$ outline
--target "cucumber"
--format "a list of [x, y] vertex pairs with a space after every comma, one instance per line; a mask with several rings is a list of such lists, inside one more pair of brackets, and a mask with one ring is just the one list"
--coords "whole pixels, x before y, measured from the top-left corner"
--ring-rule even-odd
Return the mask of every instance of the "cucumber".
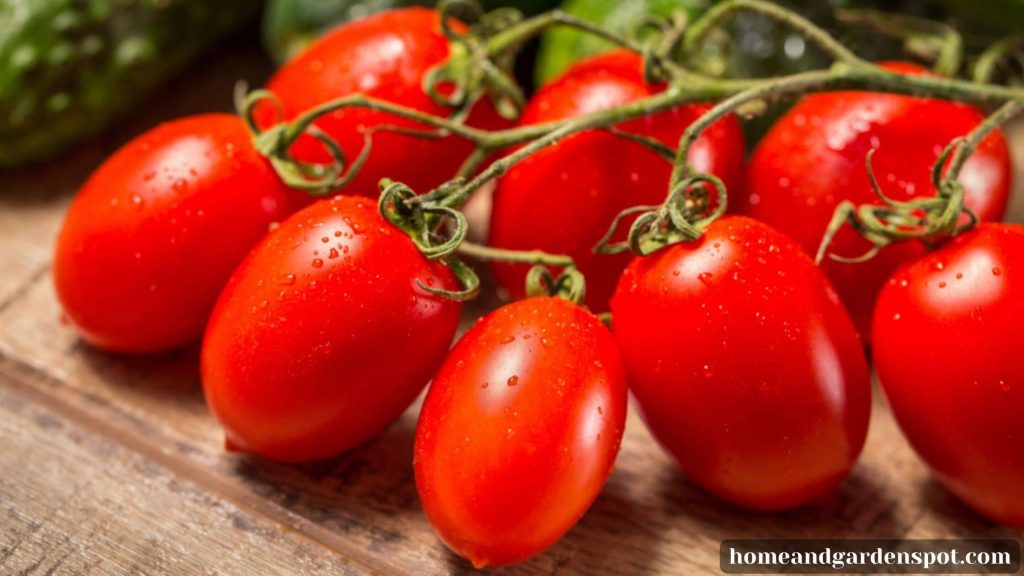
[[257, 17], [262, 3], [255, 0], [11, 0], [0, 0], [0, 167], [9, 167], [52, 156], [71, 145], [99, 132], [156, 89], [165, 80], [208, 48], [215, 40]]
[[[384, 10], [412, 6], [435, 6], [438, 0], [270, 0], [266, 7], [263, 20], [263, 42], [268, 53], [279, 63], [283, 63], [299, 52], [328, 28], [370, 14]], [[479, 0], [485, 11], [504, 6], [515, 7], [528, 16], [557, 6], [557, 0]]]

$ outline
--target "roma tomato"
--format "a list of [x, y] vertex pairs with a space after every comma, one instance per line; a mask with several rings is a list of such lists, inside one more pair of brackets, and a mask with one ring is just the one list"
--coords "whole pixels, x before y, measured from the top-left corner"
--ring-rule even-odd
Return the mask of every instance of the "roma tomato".
[[854, 327], [822, 273], [796, 243], [771, 227], [745, 217], [733, 216], [715, 221], [697, 242], [675, 244], [649, 256], [635, 259], [623, 274], [612, 301], [613, 332], [621, 348], [633, 392], [651, 432], [694, 482], [724, 499], [753, 509], [780, 510], [804, 504], [836, 486], [850, 471], [863, 446], [870, 414], [870, 384], [865, 358]]
[[[836, 206], [846, 199], [858, 204], [879, 202], [870, 184], [864, 158], [871, 149], [876, 150], [872, 163], [885, 194], [898, 200], [935, 195], [930, 179], [932, 166], [945, 146], [956, 137], [966, 135], [984, 119], [983, 113], [972, 107], [952, 102], [869, 92], [838, 92], [808, 96], [799, 102], [778, 121], [757, 146], [749, 165], [746, 193], [740, 197], [739, 211], [769, 224], [796, 239], [811, 255], [815, 254]], [[915, 241], [886, 246], [875, 259], [857, 265], [826, 260], [822, 265], [865, 339], [870, 336], [870, 322], [877, 294], [889, 276], [902, 263], [920, 256], [924, 249]], [[1005, 213], [1011, 188], [1011, 164], [1005, 139], [997, 130], [983, 141], [964, 167], [960, 179], [966, 190], [966, 204], [983, 220], [999, 220]], [[839, 233], [830, 249], [842, 256], [859, 256], [872, 246], [854, 231], [846, 229]], [[912, 74], [925, 73], [921, 67], [904, 63], [887, 63], [889, 70]]]
[[426, 292], [421, 285], [455, 290], [455, 281], [445, 265], [427, 261], [405, 234], [384, 221], [371, 201], [347, 197], [317, 202], [284, 222], [253, 250], [230, 279], [210, 319], [201, 352], [202, 377], [207, 403], [226, 431], [227, 447], [286, 462], [310, 461], [335, 456], [371, 438], [399, 416], [415, 398], [443, 360], [457, 327], [460, 306], [458, 302]]
[[[299, 55], [279, 69], [266, 87], [281, 99], [285, 119], [290, 119], [322, 103], [358, 93], [435, 115], [448, 116], [452, 111], [433, 102], [421, 87], [425, 73], [446, 60], [450, 45], [441, 30], [437, 11], [425, 8], [413, 7], [382, 12], [339, 26], [319, 39]], [[359, 174], [347, 187], [352, 193], [370, 196], [378, 195], [378, 181], [384, 177], [403, 182], [421, 193], [451, 178], [472, 150], [471, 144], [457, 138], [431, 139], [389, 132], [378, 132], [373, 137], [373, 150]], [[318, 120], [315, 125], [337, 140], [349, 160], [356, 158], [364, 143], [364, 131], [385, 125], [424, 129], [423, 125], [388, 114], [356, 107], [338, 110]], [[309, 136], [296, 142], [293, 152], [298, 158], [313, 162], [328, 162], [330, 157], [319, 143]], [[492, 128], [505, 124], [487, 101], [478, 104], [468, 120], [470, 125]], [[261, 123], [267, 124], [273, 116], [271, 108], [260, 108]]]
[[[592, 250], [620, 211], [641, 204], [660, 204], [667, 196], [671, 164], [646, 147], [605, 132], [589, 131], [573, 136], [524, 160], [499, 180], [494, 199], [489, 242], [496, 247], [516, 249], [540, 249], [554, 253], [571, 255], [588, 280], [587, 303], [592, 310], [605, 311], [619, 275], [629, 261], [629, 255], [597, 256]], [[658, 93], [665, 87], [648, 85], [644, 82], [641, 57], [627, 51], [614, 51], [579, 62], [558, 80], [540, 90], [530, 101], [520, 122], [534, 124], [574, 117], [628, 103]], [[729, 117], [711, 126], [695, 143], [690, 159], [698, 170], [717, 174], [732, 191], [741, 184], [744, 148], [741, 129], [735, 118]], [[623, 124], [620, 129], [656, 139], [675, 148], [685, 128], [709, 108], [705, 105], [688, 105]], [[514, 298], [522, 297], [528, 265], [500, 263], [493, 266], [496, 279]]]
[[1024, 336], [1024, 226], [984, 223], [933, 252], [897, 270], [880, 293], [873, 324], [874, 364], [896, 419], [913, 446], [952, 492], [980, 513], [997, 522], [1024, 529], [1024, 364], [1020, 360], [1020, 346]]
[[253, 146], [244, 124], [235, 116], [215, 114], [195, 116], [160, 125], [125, 145], [97, 169], [80, 190], [67, 214], [57, 241], [54, 268], [55, 289], [66, 316], [89, 343], [115, 352], [142, 353], [172, 349], [199, 339], [218, 294], [235, 267], [275, 221], [283, 219], [307, 202], [306, 195], [287, 189]]
[[627, 394], [624, 372], [616, 345], [609, 332], [595, 316], [567, 300], [545, 297], [524, 300], [504, 306], [479, 321], [458, 343], [433, 381], [422, 408], [416, 434], [414, 463], [417, 488], [427, 516], [447, 546], [479, 567], [516, 563], [542, 552], [570, 529], [594, 501], [612, 469], [625, 425]]

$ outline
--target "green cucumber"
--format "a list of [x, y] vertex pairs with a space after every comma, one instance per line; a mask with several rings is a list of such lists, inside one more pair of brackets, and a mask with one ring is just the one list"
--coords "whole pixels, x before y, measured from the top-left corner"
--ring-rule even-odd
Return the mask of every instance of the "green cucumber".
[[138, 103], [220, 37], [257, 17], [262, 3], [255, 0], [7, 0], [0, 0], [0, 167], [9, 167], [52, 156], [78, 141], [97, 133]]

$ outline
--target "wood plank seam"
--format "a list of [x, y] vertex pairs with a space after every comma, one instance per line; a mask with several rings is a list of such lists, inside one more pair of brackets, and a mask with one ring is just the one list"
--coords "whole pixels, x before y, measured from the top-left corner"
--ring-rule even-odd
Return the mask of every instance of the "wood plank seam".
[[167, 452], [143, 438], [113, 423], [93, 418], [88, 411], [22, 382], [21, 378], [29, 378], [47, 386], [60, 385], [55, 377], [0, 350], [0, 384], [23, 398], [36, 403], [90, 432], [117, 444], [164, 469], [169, 473], [185, 481], [191, 482], [251, 514], [281, 526], [302, 538], [333, 553], [338, 554], [360, 565], [366, 572], [414, 576], [359, 547], [350, 544], [342, 537], [297, 513], [282, 507], [253, 493], [244, 483], [227, 481], [173, 452]]
[[25, 281], [14, 289], [8, 297], [0, 302], [0, 314], [4, 313], [11, 306], [30, 290], [44, 277], [48, 274], [52, 265], [52, 261], [48, 261], [37, 269], [33, 271]]

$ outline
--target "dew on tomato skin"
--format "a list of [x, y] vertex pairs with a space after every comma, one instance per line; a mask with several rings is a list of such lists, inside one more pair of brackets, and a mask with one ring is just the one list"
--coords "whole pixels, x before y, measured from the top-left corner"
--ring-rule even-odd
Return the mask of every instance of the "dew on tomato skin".
[[993, 267], [995, 268], [992, 268], [992, 274], [995, 276], [1000, 276], [1002, 273], [1001, 269], [997, 267]]
[[481, 388], [485, 389], [489, 387], [490, 383], [488, 381], [484, 381], [482, 385], [481, 384]]
[[188, 183], [185, 179], [178, 178], [173, 181], [172, 185], [172, 189], [176, 192], [184, 192], [188, 187]]
[[963, 273], [960, 273], [958, 272], [955, 277], [959, 280], [962, 279], [963, 279]]
[[703, 272], [698, 275], [698, 279], [706, 286], [711, 286], [711, 281], [713, 277], [713, 274], [709, 272]]
[[932, 263], [931, 268], [935, 271], [941, 271], [945, 268], [945, 264], [942, 260], [937, 260]]
[[513, 342], [516, 338], [517, 337], [513, 336], [509, 335], [504, 337], [500, 340], [500, 344], [505, 345]]
[[947, 285], [948, 284], [944, 281], [940, 281], [938, 285], [938, 288], [942, 289], [946, 287]]
[[295, 283], [296, 278], [295, 274], [284, 274], [286, 275], [279, 276], [275, 282], [279, 285], [291, 285]]
[[508, 378], [506, 383], [508, 387], [513, 387], [517, 386], [519, 382], [519, 378], [518, 375], [513, 375]]
[[315, 268], [320, 268], [322, 267], [324, 263], [322, 259], [320, 258], [316, 258], [312, 260], [311, 265]]
[[899, 321], [901, 318], [901, 314], [899, 313], [895, 313], [893, 316], [893, 320], [895, 321]]
[[1004, 380], [1000, 380], [999, 383], [1000, 389], [1005, 392], [1009, 392], [1010, 390], [1010, 384]]

